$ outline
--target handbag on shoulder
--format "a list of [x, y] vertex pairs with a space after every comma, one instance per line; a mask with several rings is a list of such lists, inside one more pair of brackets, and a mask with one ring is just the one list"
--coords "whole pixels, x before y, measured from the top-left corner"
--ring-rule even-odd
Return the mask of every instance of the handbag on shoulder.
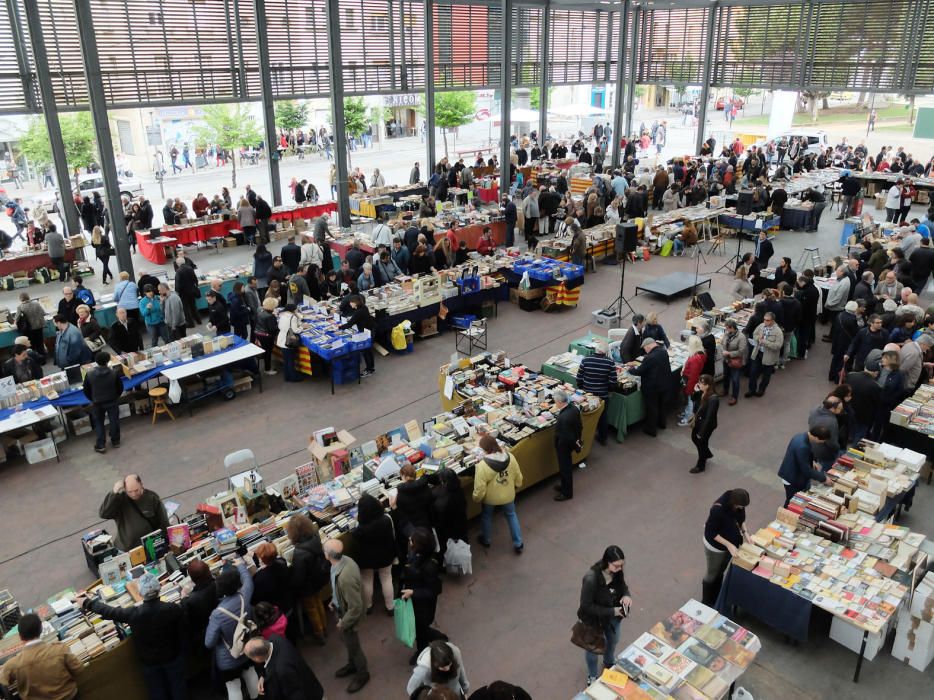
[[595, 626], [593, 626], [578, 620], [572, 628], [571, 640], [572, 644], [592, 653], [599, 655], [604, 654], [606, 649], [606, 639], [602, 630]]

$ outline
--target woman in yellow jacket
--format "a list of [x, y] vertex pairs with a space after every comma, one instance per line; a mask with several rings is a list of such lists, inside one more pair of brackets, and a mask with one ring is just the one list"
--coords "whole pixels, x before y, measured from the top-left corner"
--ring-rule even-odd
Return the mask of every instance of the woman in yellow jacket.
[[520, 555], [524, 548], [520, 527], [515, 508], [515, 500], [516, 490], [522, 486], [522, 475], [518, 462], [512, 454], [506, 452], [492, 436], [486, 435], [479, 440], [479, 445], [485, 455], [477, 465], [473, 493], [473, 500], [482, 504], [480, 544], [489, 548], [493, 512], [501, 506], [509, 527], [515, 553]]

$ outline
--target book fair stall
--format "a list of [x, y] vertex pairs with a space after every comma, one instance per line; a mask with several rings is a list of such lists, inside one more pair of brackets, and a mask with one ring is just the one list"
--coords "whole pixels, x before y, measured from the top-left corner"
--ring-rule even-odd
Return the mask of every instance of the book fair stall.
[[858, 682], [863, 659], [873, 660], [885, 640], [927, 568], [932, 548], [925, 535], [891, 523], [898, 502], [915, 486], [925, 456], [888, 445], [864, 442], [864, 452], [851, 448], [827, 473], [834, 485], [813, 487], [794, 496], [786, 508], [778, 508], [776, 519], [756, 533], [739, 548], [725, 574], [716, 607], [725, 614], [737, 606], [790, 638], [806, 642], [814, 607], [832, 615], [830, 638], [858, 654], [854, 682]]
[[[609, 425], [616, 429], [617, 440], [622, 442], [628, 433], [629, 427], [641, 421], [645, 415], [644, 399], [640, 387], [642, 379], [629, 373], [629, 369], [641, 363], [641, 357], [629, 362], [616, 362], [617, 379], [606, 402], [607, 420]], [[593, 354], [595, 344], [598, 340], [609, 341], [593, 334], [572, 341], [567, 352], [551, 357], [542, 365], [541, 372], [546, 375], [563, 381], [570, 384], [575, 384], [581, 360], [585, 357]], [[671, 382], [668, 393], [673, 397], [676, 388], [680, 385], [680, 371], [688, 356], [687, 346], [680, 342], [673, 342], [668, 350], [671, 367]]]
[[[888, 439], [902, 446], [921, 453], [930, 459], [934, 456], [934, 400], [934, 384], [921, 384], [912, 396], [906, 399], [891, 412], [887, 435]], [[931, 471], [929, 470], [927, 483], [931, 482]]]
[[[443, 402], [451, 408], [423, 420], [413, 420], [358, 444], [352, 434], [330, 427], [314, 431], [309, 440], [310, 459], [278, 482], [267, 484], [256, 467], [237, 474], [228, 473], [229, 488], [198, 505], [195, 512], [178, 518], [178, 522], [142, 537], [138, 546], [125, 553], [116, 549], [112, 535], [105, 530], [93, 530], [82, 537], [89, 568], [100, 578], [85, 589], [86, 594], [116, 607], [130, 606], [141, 600], [136, 580], [148, 571], [158, 576], [162, 585], [160, 597], [165, 602], [178, 602], [194, 587], [184, 571], [190, 561], [201, 558], [215, 575], [234, 553], [245, 551], [244, 561], [253, 570], [252, 552], [262, 543], [271, 542], [286, 561], [292, 560], [293, 546], [285, 534], [285, 525], [291, 517], [310, 517], [317, 524], [322, 541], [336, 537], [344, 540], [348, 556], [354, 556], [354, 544], [350, 534], [356, 526], [356, 504], [362, 494], [370, 494], [390, 508], [401, 480], [398, 472], [405, 463], [416, 467], [418, 475], [429, 480], [443, 468], [459, 474], [465, 492], [472, 492], [473, 466], [480, 460], [476, 444], [482, 435], [491, 434], [507, 446], [523, 466], [524, 489], [556, 473], [552, 393], [561, 387], [583, 411], [584, 445], [581, 456], [588, 455], [602, 404], [598, 398], [512, 363], [504, 352], [485, 353], [441, 369], [441, 377], [458, 388]], [[59, 639], [87, 665], [77, 680], [81, 696], [104, 700], [143, 697], [146, 692], [127, 626], [81, 610], [74, 602], [79, 590], [68, 587], [34, 610], [46, 623], [43, 640]], [[7, 591], [0, 591], [0, 608], [6, 630], [20, 618], [20, 607]], [[24, 646], [15, 634], [0, 640], [0, 665]], [[470, 518], [479, 514], [479, 506], [468, 498]]]
[[[132, 413], [150, 413], [152, 406], [146, 390], [151, 381], [167, 381], [169, 399], [177, 403], [184, 402], [191, 408], [191, 402], [222, 392], [228, 399], [251, 387], [255, 375], [262, 391], [262, 375], [256, 371], [254, 358], [263, 353], [262, 349], [234, 335], [222, 335], [214, 338], [193, 334], [176, 341], [137, 352], [113, 355], [110, 364], [121, 377], [125, 393], [120, 403], [121, 418]], [[22, 453], [30, 463], [58, 457], [58, 444], [71, 435], [88, 434], [92, 429], [85, 407], [90, 403], [82, 389], [84, 376], [94, 363], [76, 365], [31, 381], [5, 386], [0, 394], [0, 460], [6, 459], [7, 449]]]
[[673, 698], [677, 700], [701, 700], [733, 697], [735, 683], [754, 661], [762, 646], [758, 637], [716, 610], [691, 599], [668, 618], [656, 624], [618, 654], [615, 665], [607, 670], [578, 697], [584, 700], [650, 700], [654, 698]]

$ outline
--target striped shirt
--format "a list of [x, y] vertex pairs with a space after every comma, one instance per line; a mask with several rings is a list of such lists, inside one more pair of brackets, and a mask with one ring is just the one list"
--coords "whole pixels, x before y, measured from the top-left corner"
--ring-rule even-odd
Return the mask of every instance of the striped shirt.
[[585, 358], [581, 361], [577, 376], [577, 383], [580, 388], [601, 398], [606, 398], [609, 394], [611, 382], [615, 383], [616, 377], [616, 370], [615, 363], [605, 355], [592, 355]]

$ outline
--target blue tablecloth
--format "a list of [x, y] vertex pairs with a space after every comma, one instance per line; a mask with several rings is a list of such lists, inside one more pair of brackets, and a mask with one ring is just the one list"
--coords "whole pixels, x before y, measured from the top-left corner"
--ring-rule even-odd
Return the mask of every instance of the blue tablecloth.
[[765, 220], [761, 228], [756, 226], [757, 221], [757, 217], [753, 215], [742, 217], [737, 215], [721, 214], [718, 218], [720, 224], [727, 227], [746, 231], [755, 230], [767, 230], [779, 226], [781, 222], [780, 218], [776, 216], [772, 216]]
[[[84, 394], [82, 389], [74, 389], [62, 393], [55, 399], [41, 399], [23, 404], [23, 408], [36, 408], [46, 405], [51, 405], [63, 408], [88, 405], [90, 403]], [[203, 358], [193, 358], [161, 365], [133, 376], [122, 378], [125, 391], [129, 391], [158, 376], [163, 371], [170, 368], [180, 366]], [[233, 342], [221, 354], [228, 352], [249, 342], [232, 334], [227, 334]], [[0, 420], [7, 418], [13, 413], [13, 409], [2, 409], [0, 413]]]
[[779, 632], [799, 641], [807, 641], [812, 606], [811, 602], [791, 591], [774, 584], [768, 580], [742, 568], [730, 565], [725, 572], [723, 583], [715, 606], [718, 611], [727, 616], [731, 615], [731, 607], [737, 606]]
[[806, 229], [811, 210], [807, 209], [795, 209], [785, 208], [782, 210], [781, 223], [781, 228], [790, 230]]

